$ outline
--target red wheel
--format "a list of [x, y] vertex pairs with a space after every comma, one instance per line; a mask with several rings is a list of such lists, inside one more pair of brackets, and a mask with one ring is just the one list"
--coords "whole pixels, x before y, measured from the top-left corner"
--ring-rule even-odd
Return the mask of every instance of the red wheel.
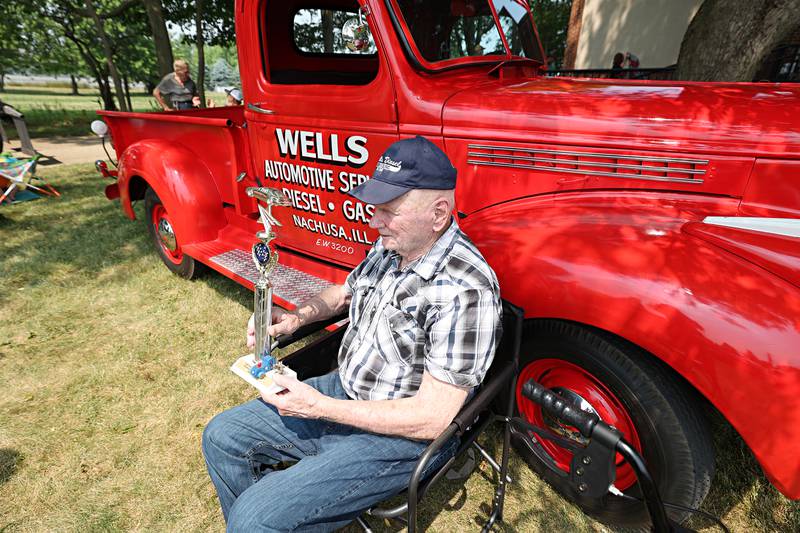
[[[541, 359], [528, 364], [519, 375], [516, 393], [518, 409], [527, 421], [536, 426], [548, 428], [558, 435], [572, 439], [585, 445], [586, 441], [575, 428], [568, 426], [542, 411], [538, 405], [521, 395], [522, 385], [530, 379], [557, 393], [585, 411], [596, 413], [600, 419], [621, 431], [624, 437], [637, 451], [641, 453], [641, 446], [638, 435], [629, 414], [622, 403], [600, 380], [584, 369], [569, 362], [557, 359]], [[564, 472], [568, 472], [572, 456], [571, 452], [549, 441], [542, 439], [541, 445], [544, 450]], [[636, 478], [632, 469], [617, 453], [616, 460], [616, 488], [623, 491], [635, 484]]]
[[151, 223], [155, 230], [157, 238], [163, 257], [174, 264], [179, 265], [183, 259], [183, 254], [181, 249], [177, 242], [169, 216], [165, 208], [160, 202], [154, 205], [151, 216]]
[[[576, 429], [553, 418], [521, 394], [522, 385], [531, 379], [554, 391], [578, 408], [593, 411], [604, 421], [620, 430], [628, 442], [642, 454], [664, 501], [692, 508], [698, 508], [709, 489], [713, 471], [713, 448], [697, 394], [667, 367], [650, 354], [610, 334], [566, 322], [546, 320], [528, 323], [521, 351], [521, 369], [516, 386], [517, 408], [519, 415], [535, 426], [544, 428], [584, 446], [587, 442]], [[529, 465], [565, 497], [573, 501], [587, 513], [610, 525], [636, 528], [648, 525], [649, 519], [643, 504], [626, 496], [641, 497], [633, 469], [617, 454], [614, 490], [599, 498], [591, 498], [576, 491], [565, 474], [569, 468], [573, 453], [546, 439], [535, 439], [532, 448], [517, 437], [515, 447]], [[673, 520], [684, 520], [686, 513], [668, 512]]]
[[201, 265], [189, 256], [183, 253], [178, 239], [175, 233], [173, 224], [169, 213], [157, 195], [151, 187], [145, 193], [145, 207], [148, 231], [150, 235], [157, 253], [167, 267], [174, 273], [186, 279], [191, 279], [201, 272]]

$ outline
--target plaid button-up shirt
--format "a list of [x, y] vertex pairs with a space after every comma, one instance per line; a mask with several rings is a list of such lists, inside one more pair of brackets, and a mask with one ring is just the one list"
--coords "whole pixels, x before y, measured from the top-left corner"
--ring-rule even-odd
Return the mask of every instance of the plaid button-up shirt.
[[339, 373], [344, 389], [351, 398], [366, 400], [396, 399], [415, 395], [422, 382], [423, 372], [427, 372], [438, 380], [469, 389], [481, 383], [492, 361], [501, 332], [501, 306], [497, 278], [474, 245], [452, 220], [451, 225], [423, 257], [401, 270], [399, 254], [384, 248], [379, 238], [365, 259], [347, 276], [346, 287], [352, 297], [349, 312], [350, 322], [339, 351]]

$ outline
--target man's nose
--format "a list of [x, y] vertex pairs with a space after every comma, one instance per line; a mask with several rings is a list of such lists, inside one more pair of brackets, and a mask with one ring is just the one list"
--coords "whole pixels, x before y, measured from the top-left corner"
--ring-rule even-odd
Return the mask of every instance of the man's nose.
[[368, 224], [370, 228], [376, 229], [380, 229], [383, 225], [383, 224], [380, 218], [376, 212], [370, 219]]

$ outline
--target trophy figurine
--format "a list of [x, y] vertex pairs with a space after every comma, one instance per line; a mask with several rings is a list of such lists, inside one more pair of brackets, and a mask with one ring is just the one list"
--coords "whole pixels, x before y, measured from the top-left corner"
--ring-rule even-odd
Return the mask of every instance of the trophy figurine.
[[291, 206], [289, 199], [279, 190], [265, 187], [250, 187], [245, 190], [247, 195], [260, 201], [258, 208], [264, 229], [255, 234], [259, 241], [252, 246], [252, 258], [259, 275], [255, 282], [254, 305], [255, 340], [254, 353], [241, 356], [230, 368], [234, 373], [264, 393], [277, 393], [283, 388], [273, 383], [272, 376], [276, 373], [294, 377], [296, 373], [276, 359], [272, 354], [274, 346], [273, 341], [268, 332], [268, 328], [272, 323], [272, 307], [273, 289], [269, 276], [278, 263], [278, 252], [270, 247], [270, 243], [276, 236], [272, 228], [281, 225], [271, 212], [273, 206]]

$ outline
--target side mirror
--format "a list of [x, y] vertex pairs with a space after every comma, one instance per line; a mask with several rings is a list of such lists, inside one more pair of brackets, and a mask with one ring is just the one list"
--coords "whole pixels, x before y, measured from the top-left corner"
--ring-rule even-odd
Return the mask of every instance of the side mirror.
[[343, 43], [346, 48], [353, 52], [365, 52], [369, 50], [370, 46], [370, 32], [369, 27], [364, 18], [360, 9], [357, 16], [346, 20], [342, 27], [341, 34]]

